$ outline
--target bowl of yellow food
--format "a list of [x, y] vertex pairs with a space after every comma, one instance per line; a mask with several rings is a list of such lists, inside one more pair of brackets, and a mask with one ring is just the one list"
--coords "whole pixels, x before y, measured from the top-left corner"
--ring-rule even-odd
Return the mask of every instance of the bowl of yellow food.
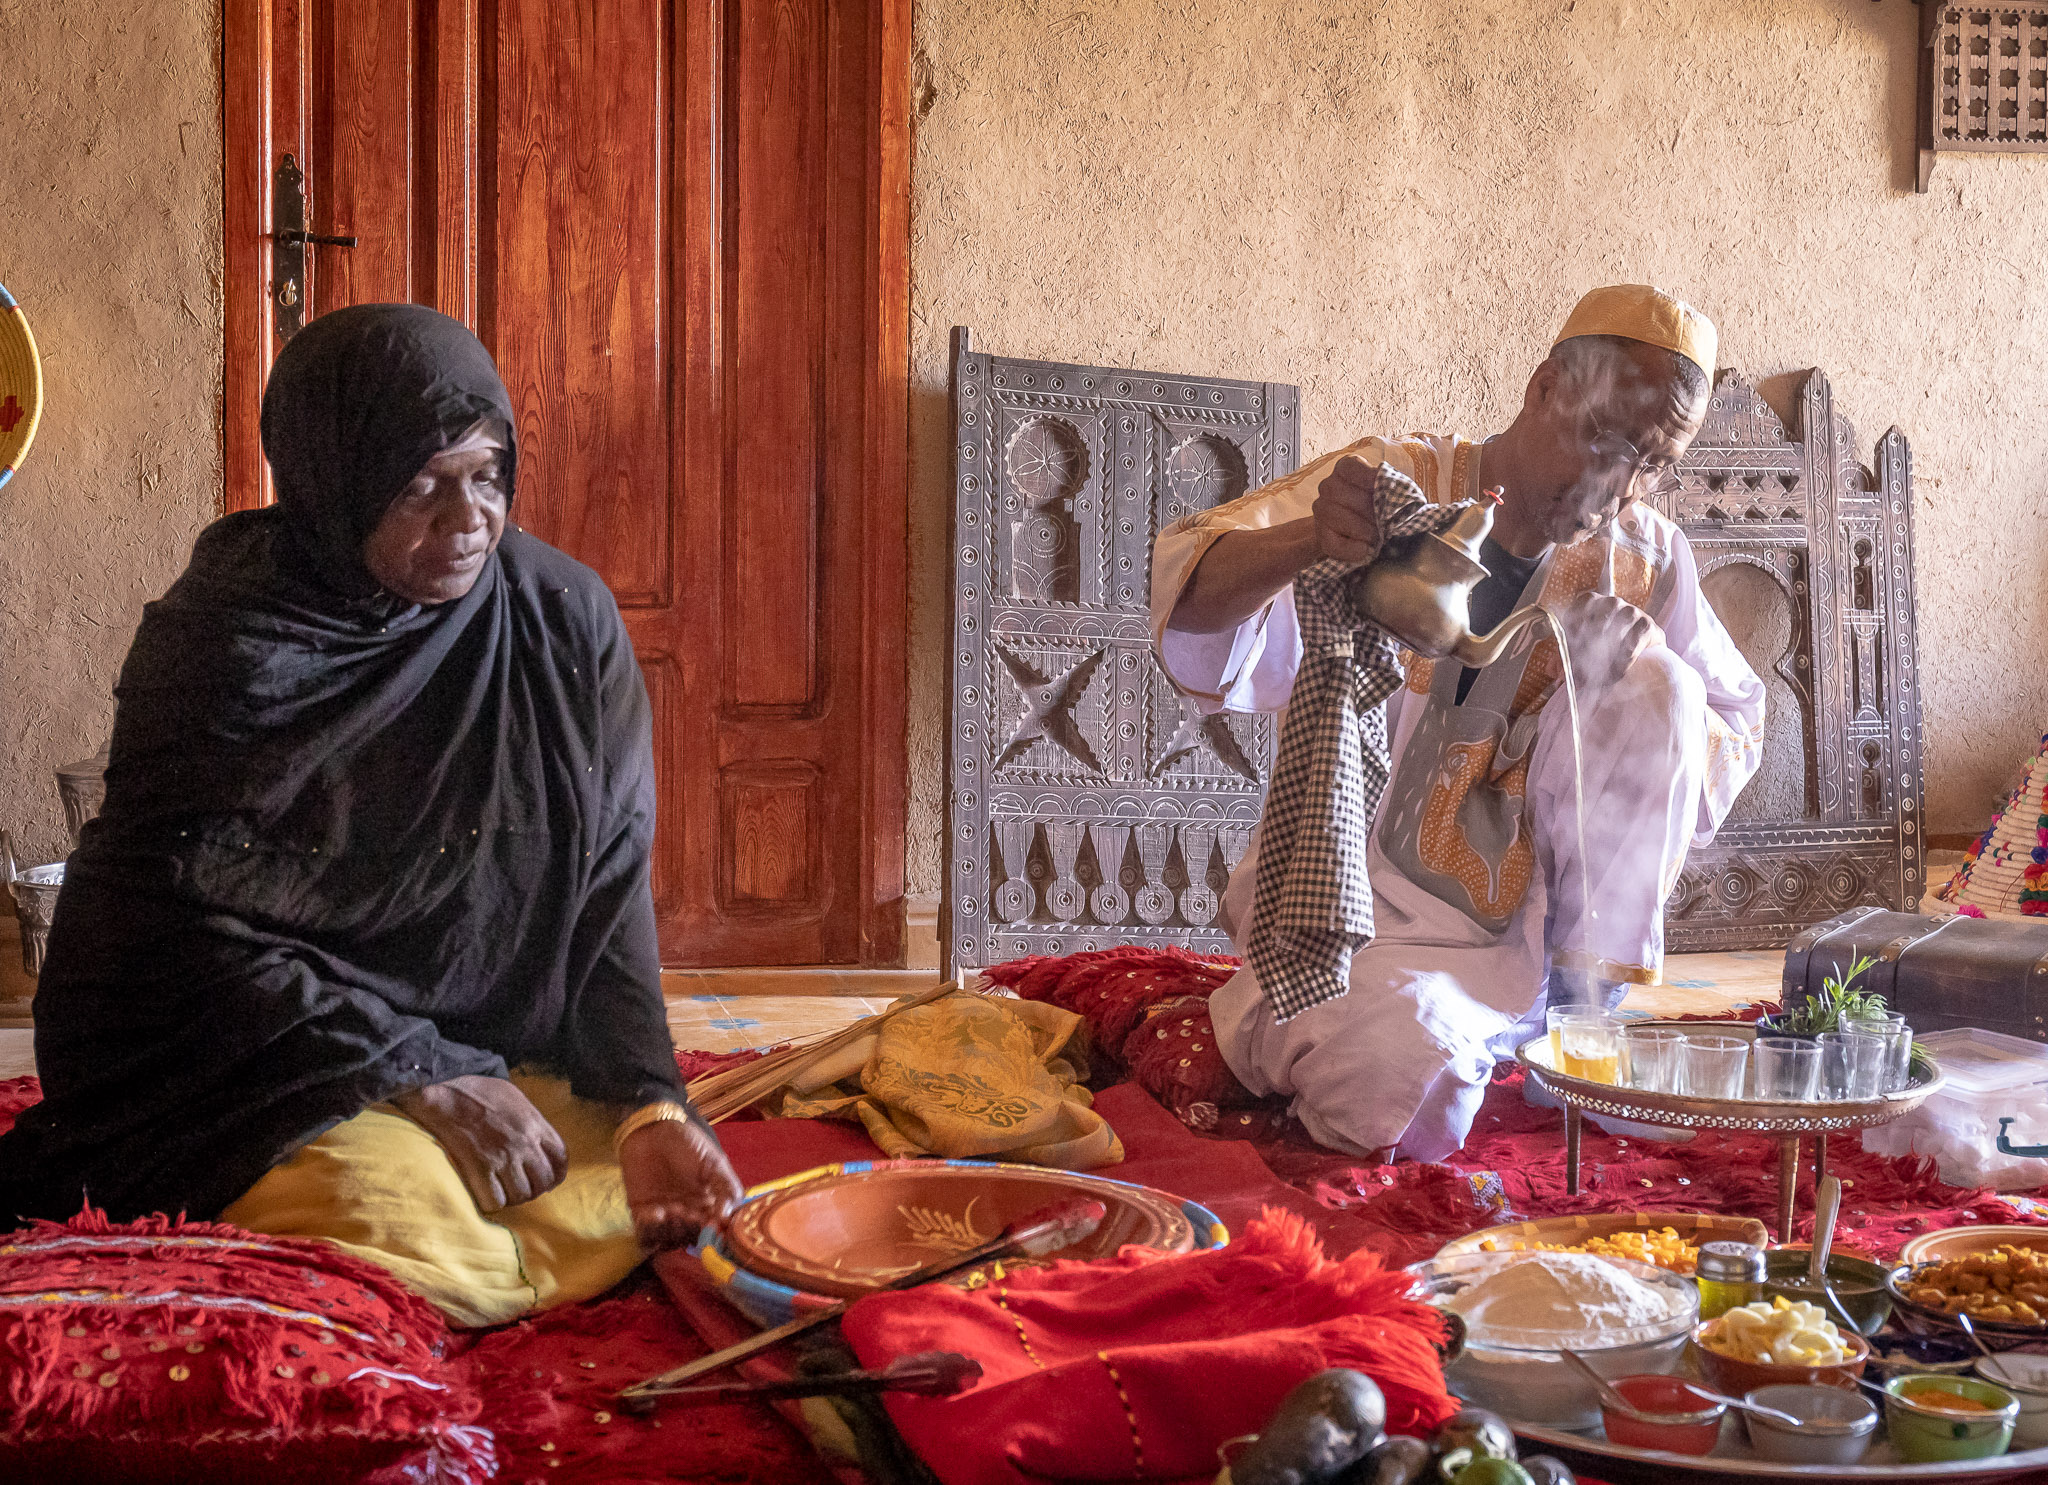
[[1573, 1215], [1532, 1220], [1479, 1230], [1454, 1238], [1437, 1251], [1441, 1260], [1482, 1252], [1568, 1252], [1646, 1263], [1683, 1275], [1693, 1274], [1700, 1246], [1711, 1241], [1739, 1241], [1762, 1249], [1770, 1241], [1764, 1224], [1753, 1219], [1705, 1213], [1665, 1211], [1632, 1211]]
[[1817, 1305], [1777, 1297], [1733, 1309], [1697, 1327], [1692, 1336], [1697, 1362], [1706, 1380], [1722, 1393], [1740, 1396], [1759, 1387], [1784, 1384], [1804, 1384], [1855, 1388], [1870, 1358], [1870, 1344], [1860, 1335], [1837, 1326]]
[[1988, 1338], [2048, 1339], [2048, 1250], [2003, 1243], [1994, 1250], [1962, 1253], [1898, 1267], [1890, 1272], [1885, 1284], [1893, 1299], [1894, 1313], [1903, 1328], [1915, 1334], [1954, 1334], [1960, 1329], [1955, 1316], [1966, 1313], [1975, 1329]]

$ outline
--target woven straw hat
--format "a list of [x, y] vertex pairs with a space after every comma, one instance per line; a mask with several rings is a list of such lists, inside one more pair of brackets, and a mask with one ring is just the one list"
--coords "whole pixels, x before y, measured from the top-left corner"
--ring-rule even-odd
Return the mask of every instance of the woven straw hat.
[[5, 484], [22, 462], [36, 434], [43, 398], [43, 382], [36, 344], [21, 308], [4, 287], [0, 287], [0, 486]]

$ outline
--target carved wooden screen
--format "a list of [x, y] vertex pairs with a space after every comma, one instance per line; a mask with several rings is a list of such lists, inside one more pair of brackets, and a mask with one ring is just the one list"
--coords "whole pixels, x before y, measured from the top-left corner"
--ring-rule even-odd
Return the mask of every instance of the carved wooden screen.
[[1919, 64], [1919, 145], [1917, 190], [1925, 194], [1939, 152], [2048, 153], [2048, 0], [2001, 0], [1995, 4], [1955, 4], [1940, 0], [1921, 0], [1921, 40]]
[[1225, 951], [1229, 942], [1215, 922], [1220, 894], [1257, 821], [1273, 739], [1271, 717], [1202, 716], [1167, 683], [1150, 650], [1149, 557], [1157, 531], [1184, 513], [1225, 502], [1298, 466], [1298, 390], [1294, 387], [992, 357], [973, 347], [971, 330], [954, 330], [952, 381], [956, 472], [947, 762], [946, 882], [941, 937], [953, 968], [1130, 943]]
[[1913, 596], [1911, 459], [1906, 437], [1895, 427], [1877, 443], [1874, 473], [1862, 467], [1852, 425], [1836, 412], [1826, 376], [1810, 369], [1801, 383], [1791, 432], [1738, 373], [1720, 374], [1704, 428], [1681, 464], [1682, 488], [1664, 507], [1689, 535], [1705, 591], [1767, 686], [1769, 709], [1763, 768], [1739, 798], [1712, 845], [1693, 850], [1667, 907], [1667, 947], [1673, 951], [1777, 947], [1811, 923], [1861, 903], [1914, 911], [1925, 891], [1922, 827], [1922, 761]]

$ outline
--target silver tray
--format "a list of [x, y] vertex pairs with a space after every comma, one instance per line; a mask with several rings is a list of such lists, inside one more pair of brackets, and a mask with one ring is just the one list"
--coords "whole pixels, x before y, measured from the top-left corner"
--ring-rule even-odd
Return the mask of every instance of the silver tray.
[[[1647, 1090], [1577, 1078], [1558, 1071], [1552, 1064], [1548, 1035], [1530, 1040], [1517, 1049], [1517, 1060], [1536, 1082], [1566, 1105], [1567, 1194], [1579, 1195], [1582, 1120], [1586, 1112], [1654, 1126], [1764, 1134], [1779, 1140], [1780, 1197], [1776, 1238], [1780, 1244], [1792, 1241], [1796, 1185], [1803, 1138], [1815, 1137], [1815, 1186], [1826, 1171], [1827, 1136], [1886, 1124], [1911, 1112], [1945, 1085], [1945, 1076], [1932, 1060], [1914, 1068], [1909, 1087], [1871, 1100], [1798, 1102], [1746, 1099], [1715, 1099]], [[1758, 1031], [1753, 1023], [1736, 1021], [1648, 1021], [1633, 1024], [1737, 1036], [1754, 1041]]]
[[[1572, 1077], [1552, 1068], [1548, 1036], [1531, 1040], [1518, 1049], [1517, 1058], [1528, 1072], [1569, 1107], [1652, 1125], [1782, 1135], [1839, 1133], [1881, 1125], [1910, 1113], [1946, 1083], [1937, 1064], [1917, 1067], [1908, 1088], [1870, 1100], [1798, 1102], [1745, 1099], [1717, 1099], [1645, 1090]], [[1655, 1021], [1634, 1024], [1756, 1039], [1756, 1027], [1747, 1022]]]
[[1575, 1468], [1618, 1485], [1667, 1485], [1676, 1478], [1688, 1485], [1784, 1480], [1817, 1481], [1939, 1481], [1947, 1485], [2048, 1478], [2048, 1447], [2010, 1453], [1994, 1459], [1912, 1464], [1898, 1463], [1880, 1423], [1878, 1436], [1859, 1465], [1795, 1464], [1760, 1458], [1751, 1453], [1742, 1426], [1731, 1413], [1724, 1423], [1720, 1449], [1730, 1451], [1724, 1455], [1692, 1456], [1613, 1444], [1598, 1430], [1583, 1433], [1517, 1423], [1513, 1431], [1529, 1446], [1521, 1453], [1553, 1453]]

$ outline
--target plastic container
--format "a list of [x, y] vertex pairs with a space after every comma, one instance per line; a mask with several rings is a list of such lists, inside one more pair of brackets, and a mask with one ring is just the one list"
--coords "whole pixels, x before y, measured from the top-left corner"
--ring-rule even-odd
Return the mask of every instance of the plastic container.
[[[2012, 1443], [2020, 1405], [2014, 1396], [2000, 1387], [1970, 1377], [1909, 1375], [1893, 1379], [1885, 1385], [1887, 1425], [1893, 1447], [1904, 1463], [1919, 1463], [1992, 1458], [2005, 1454]], [[1931, 1406], [1933, 1397], [1943, 1393], [1959, 1394], [1985, 1405], [1985, 1410], [1958, 1411]]]
[[2009, 1143], [2016, 1145], [2048, 1144], [2048, 1045], [1981, 1028], [1957, 1028], [1916, 1037], [1917, 1043], [1935, 1057], [1946, 1079], [1943, 1088], [1901, 1119], [1862, 1131], [1862, 1145], [1869, 1152], [1890, 1156], [1913, 1155], [1934, 1157], [1943, 1182], [1967, 1188], [1987, 1185], [2000, 1190], [2028, 1190], [2048, 1184], [2048, 1159], [2009, 1155], [1996, 1150], [2000, 1118], [2010, 1116]]
[[2030, 1449], [2048, 1446], [2048, 1356], [2024, 1353], [2005, 1353], [1991, 1358], [1978, 1358], [1975, 1368], [1978, 1376], [2011, 1394], [2017, 1402], [2019, 1410], [2015, 1423], [2013, 1448]]
[[[1591, 1429], [1601, 1417], [1597, 1390], [1564, 1359], [1558, 1348], [1565, 1345], [1579, 1352], [1598, 1374], [1607, 1379], [1672, 1372], [1678, 1365], [1698, 1314], [1698, 1292], [1691, 1278], [1629, 1259], [1601, 1259], [1665, 1295], [1671, 1308], [1664, 1318], [1604, 1335], [1579, 1331], [1570, 1333], [1491, 1328], [1467, 1322], [1464, 1348], [1444, 1369], [1449, 1390], [1461, 1399], [1523, 1421], [1564, 1429]], [[1412, 1265], [1407, 1271], [1417, 1282], [1417, 1296], [1446, 1309], [1458, 1294], [1504, 1267], [1536, 1258], [1572, 1256], [1479, 1252]]]
[[1744, 1395], [1745, 1401], [1776, 1409], [1802, 1420], [1796, 1429], [1745, 1411], [1743, 1418], [1752, 1449], [1761, 1457], [1779, 1462], [1807, 1464], [1853, 1464], [1861, 1461], [1879, 1420], [1877, 1408], [1858, 1391], [1808, 1384], [1776, 1384], [1753, 1389]]
[[1666, 1450], [1689, 1455], [1706, 1455], [1716, 1447], [1727, 1405], [1713, 1401], [1676, 1376], [1652, 1374], [1614, 1379], [1610, 1384], [1629, 1404], [1651, 1417], [1638, 1417], [1613, 1409], [1602, 1399], [1600, 1412], [1608, 1441], [1626, 1447]]

